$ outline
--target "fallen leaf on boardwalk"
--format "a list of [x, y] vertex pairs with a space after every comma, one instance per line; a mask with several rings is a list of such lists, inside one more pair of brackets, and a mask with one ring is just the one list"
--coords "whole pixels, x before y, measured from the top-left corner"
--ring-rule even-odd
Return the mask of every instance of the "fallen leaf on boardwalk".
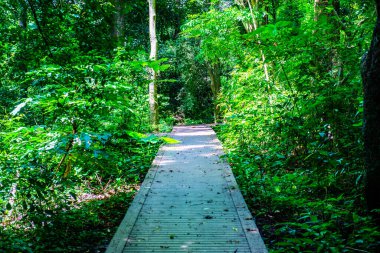
[[161, 137], [160, 139], [166, 143], [169, 144], [177, 144], [181, 143], [181, 141], [171, 138], [167, 137]]

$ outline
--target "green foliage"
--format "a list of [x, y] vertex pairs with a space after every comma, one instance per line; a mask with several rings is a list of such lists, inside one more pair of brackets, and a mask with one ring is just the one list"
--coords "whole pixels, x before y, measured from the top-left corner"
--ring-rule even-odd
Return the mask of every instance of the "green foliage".
[[[89, 251], [93, 244], [101, 243], [97, 250], [102, 251], [113, 233], [133, 194], [136, 185], [142, 181], [159, 145], [163, 143], [176, 144], [177, 140], [150, 135], [147, 77], [145, 68], [150, 67], [159, 72], [160, 130], [169, 131], [175, 122], [190, 124], [213, 121], [213, 103], [222, 115], [224, 123], [217, 131], [228, 151], [228, 157], [243, 193], [257, 219], [267, 245], [274, 252], [327, 252], [376, 251], [379, 247], [379, 232], [366, 210], [363, 199], [364, 177], [361, 130], [363, 111], [361, 80], [359, 73], [360, 59], [368, 45], [374, 22], [373, 3], [369, 1], [330, 1], [326, 7], [315, 6], [312, 0], [251, 1], [252, 9], [223, 1], [188, 0], [182, 1], [167, 0], [158, 2], [158, 32], [160, 43], [160, 61], [147, 61], [148, 42], [146, 1], [124, 1], [120, 10], [117, 1], [27, 1], [1, 1], [0, 6], [0, 117], [0, 251], [23, 252], [39, 252], [48, 250], [72, 252]], [[222, 88], [218, 98], [213, 101], [208, 66], [220, 64]], [[125, 37], [116, 39], [115, 31], [119, 21], [124, 24]], [[118, 21], [115, 14], [121, 14], [125, 18]], [[268, 69], [268, 80], [263, 72]]]
[[[133, 196], [134, 189], [123, 189], [117, 193], [109, 192], [105, 194], [90, 194], [86, 195], [87, 199], [79, 203], [75, 209], [67, 210], [63, 211], [59, 208], [50, 210], [49, 215], [38, 213], [32, 214], [34, 220], [45, 224], [43, 225], [21, 233], [20, 229], [9, 225], [6, 230], [0, 232], [2, 239], [0, 243], [0, 249], [6, 249], [6, 252], [42, 252], [52, 250], [58, 252], [88, 252], [90, 249], [100, 251], [104, 251], [108, 244], [109, 240], [114, 234], [124, 215]], [[118, 186], [122, 188], [122, 184]]]
[[[146, 66], [152, 65], [162, 72], [169, 67], [164, 61], [148, 62], [146, 53], [131, 43], [125, 43], [125, 47], [116, 49], [117, 41], [109, 39], [113, 33], [114, 1], [83, 1], [79, 3], [55, 2], [46, 3], [31, 1], [32, 6], [22, 7], [23, 1], [6, 2], [0, 4], [0, 10], [4, 15], [0, 30], [2, 36], [0, 44], [0, 72], [3, 77], [0, 83], [0, 177], [0, 252], [39, 252], [47, 250], [73, 252], [88, 251], [100, 244], [104, 249], [125, 212], [135, 186], [141, 183], [160, 144], [164, 142], [176, 142], [171, 139], [162, 139], [153, 136], [150, 140], [137, 138], [129, 133], [150, 132]], [[28, 26], [19, 26], [19, 19], [24, 13]], [[138, 5], [128, 4], [126, 11], [142, 7]], [[129, 25], [136, 20], [131, 17]], [[113, 214], [103, 217], [108, 211]]]
[[197, 58], [204, 60], [211, 63], [215, 63], [221, 58], [232, 60], [235, 56], [236, 49], [240, 43], [239, 39], [240, 35], [239, 31], [238, 20], [240, 17], [239, 12], [234, 8], [230, 8], [221, 12], [215, 9], [212, 9], [205, 13], [190, 16], [190, 20], [183, 26], [183, 35], [189, 38], [200, 38], [200, 46], [201, 50], [197, 56]]
[[[359, 64], [361, 55], [368, 46], [373, 24], [373, 13], [368, 12], [367, 6], [354, 1], [341, 1], [336, 15], [331, 4], [324, 10], [324, 15], [316, 17], [314, 6], [306, 1], [280, 1], [277, 11], [265, 20], [258, 18], [269, 14], [265, 11], [277, 7], [263, 2], [254, 14], [259, 27], [245, 33], [239, 26], [247, 26], [251, 15], [249, 11], [241, 9], [231, 16], [231, 9], [213, 11], [197, 16], [187, 24], [185, 33], [200, 40], [201, 57], [211, 59], [217, 56], [223, 67], [222, 90], [218, 100], [218, 106], [224, 115], [224, 123], [219, 129], [219, 135], [229, 152], [228, 157], [241, 188], [254, 213], [268, 247], [275, 252], [348, 252], [355, 250], [374, 252], [379, 248], [379, 232], [365, 209], [363, 191], [364, 187], [363, 148], [360, 125], [362, 114], [362, 91]], [[212, 27], [221, 28], [221, 37], [228, 38], [228, 42], [218, 43], [218, 33], [213, 33]], [[265, 81], [264, 63], [268, 69], [270, 79]], [[224, 31], [231, 32], [232, 36], [227, 37]], [[220, 20], [227, 20], [222, 25]]]
[[178, 121], [181, 123], [186, 123], [193, 120], [200, 122], [212, 122], [213, 109], [211, 105], [212, 103], [212, 95], [208, 77], [204, 77], [208, 75], [206, 63], [198, 57], [199, 50], [198, 45], [195, 41], [180, 40], [179, 52], [177, 56], [179, 59], [178, 69], [180, 72], [180, 82], [184, 84], [177, 96], [179, 103]]
[[[145, 90], [141, 84], [145, 83], [143, 77], [132, 73], [140, 70], [133, 67], [126, 61], [118, 60], [123, 55], [118, 53], [113, 61], [98, 58], [98, 63], [87, 62], [89, 57], [80, 57], [77, 65], [64, 66], [44, 65], [39, 69], [28, 72], [24, 81], [27, 85], [29, 98], [23, 100], [1, 123], [0, 141], [1, 139], [0, 161], [2, 193], [0, 203], [3, 207], [3, 221], [10, 229], [12, 223], [20, 216], [29, 217], [25, 220], [17, 221], [16, 225], [28, 230], [31, 222], [42, 240], [46, 240], [47, 224], [55, 224], [59, 220], [50, 214], [70, 209], [83, 194], [93, 194], [110, 185], [117, 187], [141, 182], [157, 149], [158, 142], [147, 142], [130, 136], [129, 130], [144, 131], [149, 130]], [[21, 248], [31, 243], [27, 240], [23, 243], [9, 242]], [[37, 251], [46, 244], [32, 246], [31, 249]], [[69, 220], [77, 214], [68, 215]], [[53, 225], [52, 229], [60, 226]]]

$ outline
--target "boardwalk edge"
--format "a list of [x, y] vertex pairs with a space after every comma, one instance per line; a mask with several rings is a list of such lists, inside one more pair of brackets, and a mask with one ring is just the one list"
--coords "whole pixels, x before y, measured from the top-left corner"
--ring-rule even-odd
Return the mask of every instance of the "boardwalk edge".
[[[246, 203], [237, 183], [234, 175], [231, 168], [226, 159], [220, 158], [223, 165], [225, 178], [228, 186], [229, 191], [235, 206], [241, 224], [247, 239], [250, 249], [252, 253], [267, 253], [268, 251], [263, 241], [259, 231], [254, 221], [254, 219]], [[219, 156], [224, 155], [224, 153], [221, 149]], [[216, 135], [216, 140], [222, 145]]]
[[140, 212], [143, 206], [152, 184], [156, 176], [159, 165], [163, 156], [165, 152], [163, 148], [166, 145], [162, 145], [159, 149], [155, 158], [152, 163], [151, 167], [148, 172], [139, 190], [128, 209], [128, 210], [118, 228], [107, 248], [106, 253], [120, 253], [124, 250], [125, 246], [128, 242], [129, 236]]

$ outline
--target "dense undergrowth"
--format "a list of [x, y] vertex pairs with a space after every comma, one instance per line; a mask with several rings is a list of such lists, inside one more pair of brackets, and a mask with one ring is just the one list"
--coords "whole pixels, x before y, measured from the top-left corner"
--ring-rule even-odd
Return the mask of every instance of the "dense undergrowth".
[[[333, 155], [325, 156], [319, 152], [315, 154], [315, 159], [310, 159], [309, 155], [297, 156], [272, 151], [277, 147], [271, 146], [270, 150], [254, 150], [237, 146], [235, 138], [229, 131], [227, 124], [216, 129], [228, 153], [227, 157], [246, 201], [255, 217], [264, 240], [271, 252], [377, 252], [379, 248], [380, 234], [377, 227], [365, 209], [365, 203], [363, 193], [363, 185], [360, 181], [361, 176], [354, 172], [348, 175], [340, 172], [343, 168], [334, 167], [339, 164]], [[315, 163], [319, 160], [324, 168], [315, 167]], [[319, 169], [324, 170], [319, 173], [314, 172]], [[295, 164], [294, 159], [301, 163]]]
[[[40, 169], [32, 175], [20, 173], [21, 182], [13, 179], [11, 186], [3, 189], [9, 192], [13, 190], [9, 187], [15, 187], [16, 191], [12, 196], [14, 198], [12, 205], [2, 210], [2, 214], [0, 252], [103, 252], [119, 225], [139, 185], [142, 181], [161, 142], [157, 137], [145, 137], [133, 132], [123, 138], [119, 137], [117, 141], [123, 144], [115, 150], [107, 146], [102, 150], [107, 159], [115, 154], [122, 159], [107, 160], [106, 164], [99, 158], [86, 154], [81, 159], [91, 156], [93, 163], [91, 167], [80, 167], [78, 162], [72, 170], [77, 170], [69, 176], [63, 176], [56, 171], [51, 172]], [[114, 171], [107, 169], [105, 175], [103, 166], [112, 166]], [[79, 153], [86, 153], [86, 150], [78, 150]], [[2, 178], [9, 176], [3, 172]], [[4, 179], [2, 185], [7, 186]]]
[[22, 80], [27, 97], [18, 102], [14, 108], [0, 123], [2, 130], [0, 134], [0, 163], [2, 192], [0, 202], [3, 207], [1, 217], [0, 248], [5, 252], [88, 252], [96, 250], [96, 247], [105, 248], [120, 222], [139, 183], [141, 183], [162, 139], [153, 135], [147, 136], [140, 133], [149, 130], [147, 105], [144, 87], [146, 83], [140, 63], [131, 62], [126, 51], [118, 51], [113, 58], [106, 58], [99, 53], [91, 52], [84, 55], [74, 52], [79, 56], [66, 65], [45, 64], [26, 73]]
[[124, 192], [114, 193], [104, 196], [104, 199], [90, 199], [75, 205], [75, 207], [64, 211], [60, 209], [52, 210], [49, 215], [33, 214], [33, 222], [38, 224], [31, 229], [30, 224], [23, 222], [17, 222], [10, 226], [0, 234], [2, 241], [0, 245], [1, 252], [104, 252], [109, 242], [124, 216], [133, 195], [129, 188], [129, 192]]
[[[158, 149], [163, 140], [153, 135], [146, 136], [142, 134], [151, 132], [147, 89], [148, 83], [145, 67], [152, 63], [159, 68], [162, 62], [150, 63], [141, 45], [117, 47], [117, 39], [109, 40], [113, 30], [112, 18], [114, 7], [110, 2], [99, 4], [90, 1], [74, 3], [41, 2], [9, 1], [2, 1], [0, 5], [1, 19], [0, 32], [1, 36], [0, 51], [0, 143], [0, 252], [90, 252], [103, 251], [116, 229]], [[170, 125], [163, 122], [159, 127], [170, 130]], [[139, 18], [138, 14], [130, 23]]]

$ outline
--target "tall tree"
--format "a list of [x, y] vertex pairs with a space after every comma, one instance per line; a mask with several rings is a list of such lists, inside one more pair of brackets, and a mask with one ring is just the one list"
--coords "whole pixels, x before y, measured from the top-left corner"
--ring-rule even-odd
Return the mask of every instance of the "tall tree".
[[322, 71], [332, 73], [334, 78], [340, 78], [343, 73], [342, 65], [339, 53], [337, 49], [337, 45], [339, 45], [340, 35], [341, 29], [343, 28], [340, 19], [339, 15], [340, 11], [340, 1], [338, 0], [329, 1], [325, 0], [314, 0], [314, 19], [317, 29], [313, 31], [315, 34], [319, 33], [323, 37], [328, 39], [331, 44], [329, 47], [329, 51], [326, 56], [326, 54], [322, 54], [320, 58], [318, 63], [319, 67]]
[[20, 9], [19, 14], [18, 21], [19, 25], [21, 28], [26, 29], [27, 25], [27, 11], [28, 7], [26, 2], [23, 0], [19, 0]]
[[[258, 29], [259, 25], [254, 12], [257, 12], [259, 8], [259, 0], [235, 0], [236, 4], [240, 6], [240, 8], [241, 8], [245, 9], [247, 5], [249, 8], [250, 18], [251, 20], [244, 23], [245, 28], [248, 33], [252, 32]], [[264, 54], [263, 50], [260, 50], [261, 57], [263, 62], [263, 67], [265, 78], [267, 82], [269, 81], [269, 77], [268, 64], [265, 62], [266, 60], [265, 54]], [[267, 18], [264, 23], [267, 24]], [[259, 43], [261, 44], [260, 40]]]
[[207, 64], [208, 70], [209, 75], [211, 80], [211, 87], [214, 103], [214, 120], [216, 124], [220, 118], [219, 107], [218, 109], [217, 100], [218, 96], [220, 92], [221, 86], [221, 73], [219, 60], [215, 63], [211, 63]]
[[[366, 168], [366, 195], [368, 208], [371, 212], [375, 209], [380, 209], [380, 200], [379, 196], [380, 188], [380, 137], [380, 86], [380, 16], [380, 1], [376, 0], [377, 19], [370, 48], [368, 52], [363, 59], [362, 68], [362, 75], [364, 90], [364, 144]], [[380, 215], [378, 212], [375, 216], [377, 224], [380, 224]]]
[[118, 47], [119, 46], [123, 46], [124, 39], [125, 35], [125, 17], [124, 13], [125, 9], [125, 1], [121, 0], [115, 0], [115, 6], [114, 21], [113, 36], [116, 41]]
[[[158, 122], [158, 112], [157, 89], [157, 72], [152, 66], [149, 70], [150, 77], [149, 92], [150, 116], [150, 121], [153, 127], [153, 128], [157, 128]], [[150, 60], [153, 61], [157, 60], [157, 55], [158, 45], [156, 31], [156, 0], [148, 0], [149, 8], [149, 22], [150, 44]]]
[[328, 5], [328, 1], [326, 0], [315, 0], [314, 5], [314, 20], [317, 21], [318, 21], [321, 15], [325, 14], [325, 10]]

